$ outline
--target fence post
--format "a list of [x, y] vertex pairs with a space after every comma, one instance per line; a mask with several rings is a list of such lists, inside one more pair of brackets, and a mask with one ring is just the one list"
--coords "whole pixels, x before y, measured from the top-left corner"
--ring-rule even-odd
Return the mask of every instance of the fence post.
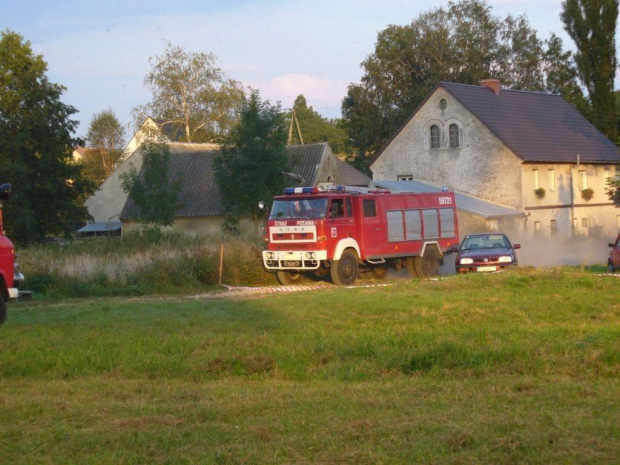
[[221, 246], [220, 252], [219, 271], [219, 277], [218, 282], [221, 287], [222, 283], [223, 265], [224, 247], [224, 243], [222, 243]]

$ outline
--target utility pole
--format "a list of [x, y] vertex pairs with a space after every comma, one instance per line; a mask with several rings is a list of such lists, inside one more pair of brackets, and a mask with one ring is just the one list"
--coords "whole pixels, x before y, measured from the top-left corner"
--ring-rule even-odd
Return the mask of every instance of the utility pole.
[[301, 146], [302, 145], [304, 144], [296, 112], [295, 108], [292, 109], [291, 118], [291, 122], [290, 122], [288, 138], [287, 145], [291, 145], [292, 139], [293, 127], [293, 123], [295, 123]]

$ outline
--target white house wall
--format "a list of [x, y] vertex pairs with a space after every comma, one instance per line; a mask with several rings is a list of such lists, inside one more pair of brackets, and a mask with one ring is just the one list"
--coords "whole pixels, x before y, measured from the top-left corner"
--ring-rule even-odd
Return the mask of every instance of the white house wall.
[[166, 137], [162, 135], [160, 127], [157, 124], [152, 118], [148, 117], [140, 128], [128, 143], [123, 152], [123, 155], [119, 163], [125, 160], [133, 154], [145, 141], [150, 140], [169, 142], [169, 141]]
[[317, 172], [314, 184], [316, 186], [333, 183], [334, 184], [344, 184], [344, 181], [338, 169], [334, 155], [329, 145], [326, 145], [321, 162], [317, 167]]
[[85, 205], [95, 222], [99, 222], [118, 221], [118, 218], [127, 199], [127, 194], [123, 191], [122, 186], [121, 174], [125, 173], [129, 170], [131, 165], [135, 166], [138, 173], [141, 170], [143, 158], [141, 150], [135, 150], [125, 162], [120, 164], [115, 170], [104, 182], [94, 194], [86, 200]]
[[[617, 235], [620, 227], [620, 210], [612, 205], [606, 193], [606, 184], [608, 177], [614, 176], [616, 168], [612, 165], [578, 164], [522, 164], [522, 174], [524, 208], [527, 215], [527, 232], [550, 237], [555, 234], [568, 235], [573, 233], [577, 235], [607, 237]], [[582, 198], [579, 179], [583, 170], [587, 176], [587, 187], [593, 189], [593, 196], [589, 201]], [[544, 198], [538, 198], [534, 192], [537, 187], [544, 189]], [[535, 171], [538, 171], [538, 185], [536, 185]], [[551, 181], [552, 176], [556, 182]]]
[[[425, 180], [465, 192], [470, 195], [515, 208], [522, 208], [521, 187], [521, 161], [467, 109], [442, 88], [438, 88], [386, 148], [371, 167], [374, 180], [396, 181], [401, 176], [411, 176], [415, 179]], [[449, 126], [454, 123], [458, 125], [460, 130], [460, 148], [449, 148]], [[440, 149], [430, 149], [430, 127], [434, 124], [439, 126], [441, 135]], [[440, 104], [442, 99], [446, 100], [447, 106], [442, 111]]]

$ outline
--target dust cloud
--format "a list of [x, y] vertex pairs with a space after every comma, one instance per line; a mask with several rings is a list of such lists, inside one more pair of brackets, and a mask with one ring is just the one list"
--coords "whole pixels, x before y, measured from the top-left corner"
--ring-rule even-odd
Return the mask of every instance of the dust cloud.
[[610, 250], [608, 245], [613, 239], [609, 238], [580, 236], [566, 237], [538, 237], [534, 236], [522, 237], [516, 236], [510, 238], [514, 243], [521, 243], [521, 249], [517, 250], [519, 265], [524, 266], [544, 267], [563, 266], [586, 266], [599, 264], [606, 265]]

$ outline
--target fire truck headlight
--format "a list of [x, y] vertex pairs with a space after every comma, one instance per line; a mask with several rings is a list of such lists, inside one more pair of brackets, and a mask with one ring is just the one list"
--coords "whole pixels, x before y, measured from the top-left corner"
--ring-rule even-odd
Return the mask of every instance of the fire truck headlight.
[[272, 252], [267, 252], [266, 257], [268, 258], [266, 259], [273, 260], [275, 258], [275, 254]]
[[471, 264], [473, 263], [473, 259], [469, 258], [463, 258], [460, 260], [460, 264]]
[[306, 254], [306, 258], [312, 260], [316, 258], [316, 253], [312, 252], [307, 252]]
[[512, 257], [508, 256], [501, 256], [500, 258], [499, 256], [498, 262], [503, 263], [508, 263], [512, 262]]

